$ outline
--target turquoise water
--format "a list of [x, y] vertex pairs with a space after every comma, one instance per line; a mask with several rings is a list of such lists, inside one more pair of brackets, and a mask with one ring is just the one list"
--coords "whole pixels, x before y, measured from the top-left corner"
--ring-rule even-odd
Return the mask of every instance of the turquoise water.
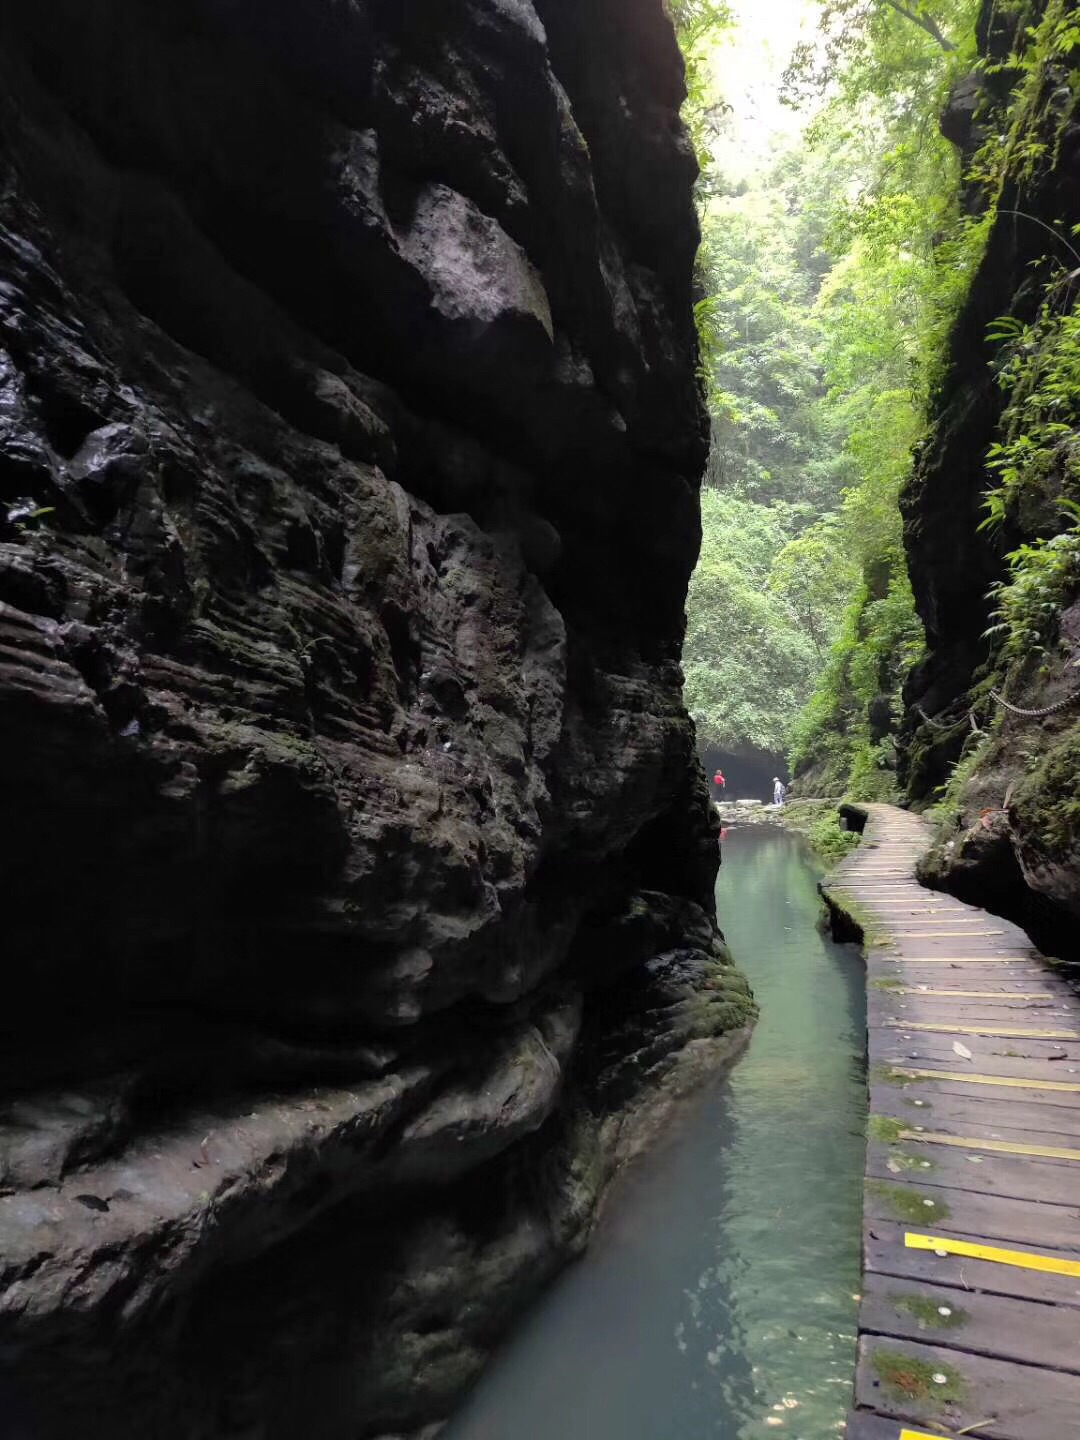
[[587, 1256], [558, 1280], [497, 1358], [442, 1440], [780, 1440], [823, 1440], [840, 1432], [850, 1399], [854, 1360], [865, 1111], [864, 971], [856, 948], [837, 945], [818, 931], [817, 873], [796, 838], [764, 827], [734, 832], [726, 842], [718, 892], [719, 913], [736, 958], [753, 983], [763, 1013], [750, 1048], [734, 1069], [687, 1104], [661, 1145], [623, 1176]]

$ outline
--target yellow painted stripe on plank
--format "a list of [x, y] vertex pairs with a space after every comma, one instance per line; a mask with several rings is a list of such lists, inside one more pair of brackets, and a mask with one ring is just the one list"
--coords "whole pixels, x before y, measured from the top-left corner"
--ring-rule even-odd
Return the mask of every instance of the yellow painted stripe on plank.
[[890, 1026], [907, 1030], [935, 1033], [1012, 1038], [1045, 1039], [1051, 1040], [1080, 1039], [1080, 1033], [1066, 1030], [1040, 1030], [1014, 1027], [980, 1026], [970, 1026], [908, 1021], [894, 1018], [887, 1022]]
[[973, 1084], [1069, 1093], [1080, 1093], [1080, 1083], [1029, 1079], [1007, 1076], [995, 1076], [900, 1066], [891, 1066], [890, 1069], [899, 1075], [914, 1079], [957, 1081]]
[[1011, 1250], [943, 1237], [906, 1232], [905, 1237], [905, 1248], [935, 1252], [942, 1251], [949, 1255], [980, 1260], [1048, 1273], [1080, 1278], [1080, 1261], [1068, 1260], [1046, 1255]]
[[1080, 1150], [1053, 1146], [1025, 1145], [1013, 1142], [962, 1137], [933, 1132], [903, 1131], [900, 1139], [913, 1142], [943, 1145], [1026, 1157], [1058, 1159], [1080, 1163]]
[[902, 1429], [899, 1433], [898, 1440], [946, 1440], [946, 1438], [939, 1435], [933, 1435], [927, 1432], [919, 1432], [908, 1429]]

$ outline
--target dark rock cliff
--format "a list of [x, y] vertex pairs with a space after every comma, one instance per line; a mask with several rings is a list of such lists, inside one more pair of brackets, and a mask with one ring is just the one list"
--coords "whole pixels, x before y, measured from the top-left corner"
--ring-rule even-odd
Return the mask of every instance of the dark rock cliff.
[[698, 544], [697, 486], [706, 448], [691, 311], [694, 162], [679, 122], [683, 67], [659, 0], [1, 0], [0, 12], [0, 779], [8, 860], [0, 1086], [0, 1429], [6, 1440], [359, 1437], [414, 1431], [445, 1414], [528, 1295], [585, 1240], [601, 1188], [647, 1100], [736, 1041], [752, 1007], [712, 919], [717, 840], [681, 695], [682, 604]]
[[[1014, 916], [1054, 948], [1066, 943], [1080, 909], [1080, 754], [1076, 704], [1057, 707], [1079, 688], [1074, 662], [1080, 652], [1080, 589], [1074, 577], [1043, 597], [1036, 639], [1018, 656], [1004, 651], [993, 586], [1009, 577], [1008, 554], [1063, 534], [1074, 523], [1060, 501], [1078, 498], [1075, 452], [1080, 428], [1080, 373], [1053, 404], [1061, 428], [1038, 468], [1037, 482], [1017, 487], [998, 526], [984, 527], [986, 495], [1003, 481], [988, 463], [991, 447], [1012, 441], [1037, 419], [1030, 381], [1020, 382], [1027, 420], [1008, 417], [1009, 387], [1001, 383], [1002, 366], [1011, 353], [1023, 365], [1039, 346], [1037, 329], [1012, 350], [993, 338], [991, 323], [1004, 315], [1014, 327], [1035, 327], [1041, 314], [1069, 315], [1076, 303], [1076, 228], [1080, 223], [1080, 52], [1069, 32], [1071, 7], [1060, 0], [1040, 0], [1015, 8], [985, 4], [978, 31], [986, 74], [959, 87], [945, 116], [944, 131], [969, 157], [991, 135], [1008, 134], [1007, 161], [983, 259], [953, 331], [949, 372], [903, 505], [910, 576], [929, 645], [926, 660], [908, 677], [902, 760], [909, 795], [918, 805], [941, 799], [946, 782], [943, 841], [927, 866], [927, 877], [963, 896]], [[1022, 710], [1052, 713], [1021, 716], [999, 704], [992, 690]], [[971, 187], [968, 208], [979, 208], [979, 190]]]

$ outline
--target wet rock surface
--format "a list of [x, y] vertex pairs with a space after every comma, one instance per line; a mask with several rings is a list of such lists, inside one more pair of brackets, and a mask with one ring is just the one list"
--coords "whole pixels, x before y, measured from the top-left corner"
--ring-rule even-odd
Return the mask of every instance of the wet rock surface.
[[445, 1414], [528, 1295], [585, 1241], [601, 1188], [649, 1101], [738, 1039], [752, 1006], [711, 918], [717, 832], [681, 699], [682, 604], [698, 545], [697, 486], [706, 453], [691, 310], [694, 163], [678, 119], [683, 66], [659, 0], [413, 4], [109, 0], [25, 5], [0, 4], [0, 782], [9, 855], [0, 1085], [0, 1426], [11, 1437], [360, 1437], [414, 1433]]

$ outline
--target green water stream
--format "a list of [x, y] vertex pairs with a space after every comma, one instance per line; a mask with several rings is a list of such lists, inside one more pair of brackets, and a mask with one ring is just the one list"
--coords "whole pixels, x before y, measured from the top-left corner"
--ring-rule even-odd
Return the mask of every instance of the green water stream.
[[443, 1434], [446, 1440], [763, 1440], [769, 1436], [823, 1440], [840, 1432], [850, 1400], [854, 1360], [865, 1114], [864, 971], [856, 948], [836, 945], [818, 930], [817, 873], [796, 837], [762, 827], [735, 832], [725, 843], [718, 909], [738, 962], [751, 978], [763, 1012], [750, 1049], [732, 1070], [689, 1103], [662, 1145], [623, 1177], [588, 1255], [553, 1286], [489, 1370], [465, 1408]]

